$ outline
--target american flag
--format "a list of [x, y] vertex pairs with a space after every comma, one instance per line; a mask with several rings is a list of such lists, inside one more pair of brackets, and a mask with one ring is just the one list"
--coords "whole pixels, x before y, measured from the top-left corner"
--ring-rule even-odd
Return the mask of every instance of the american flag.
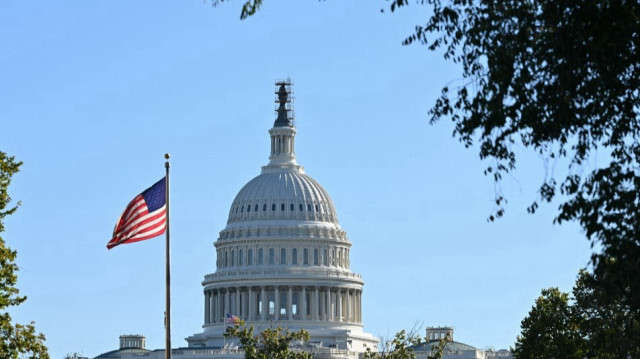
[[230, 315], [229, 313], [226, 314], [227, 320], [227, 322], [231, 324], [237, 324], [239, 322], [239, 318], [238, 317], [234, 315]]
[[128, 205], [120, 217], [114, 229], [112, 238], [107, 245], [108, 250], [123, 243], [131, 243], [148, 239], [163, 234], [166, 228], [166, 201], [165, 190], [166, 176], [134, 198]]

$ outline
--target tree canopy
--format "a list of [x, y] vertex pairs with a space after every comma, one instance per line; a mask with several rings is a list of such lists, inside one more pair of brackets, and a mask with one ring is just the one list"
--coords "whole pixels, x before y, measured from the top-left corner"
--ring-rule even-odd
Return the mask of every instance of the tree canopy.
[[636, 342], [628, 339], [640, 336], [640, 321], [629, 315], [629, 308], [620, 302], [613, 300], [602, 292], [595, 275], [582, 270], [571, 294], [561, 292], [556, 288], [545, 289], [525, 319], [521, 323], [522, 332], [518, 337], [513, 352], [518, 359], [555, 358], [579, 359], [586, 358], [635, 358], [640, 356], [640, 345]]
[[[5, 241], [0, 236], [0, 358], [15, 359], [26, 356], [30, 358], [49, 358], [48, 351], [44, 344], [45, 336], [36, 332], [33, 322], [25, 325], [12, 322], [11, 316], [7, 311], [9, 307], [20, 305], [26, 300], [26, 296], [20, 296], [19, 291], [16, 287], [18, 266], [15, 262], [17, 253], [6, 245]], [[8, 193], [8, 187], [14, 174], [18, 172], [22, 163], [0, 151], [0, 233], [4, 231], [4, 221], [5, 217], [14, 213], [20, 205], [10, 206], [11, 199]]]
[[233, 337], [238, 338], [245, 355], [245, 359], [309, 359], [312, 357], [310, 353], [302, 350], [292, 350], [291, 346], [294, 342], [299, 341], [303, 342], [309, 340], [309, 333], [304, 330], [292, 332], [285, 328], [278, 327], [272, 328], [268, 328], [256, 335], [255, 335], [253, 326], [247, 327], [243, 320], [236, 318], [232, 326], [227, 327], [224, 337]]

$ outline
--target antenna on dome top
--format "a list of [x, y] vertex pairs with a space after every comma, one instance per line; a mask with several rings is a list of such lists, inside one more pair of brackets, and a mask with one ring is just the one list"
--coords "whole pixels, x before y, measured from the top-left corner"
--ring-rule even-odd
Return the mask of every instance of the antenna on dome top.
[[275, 85], [275, 91], [276, 97], [275, 102], [277, 105], [276, 110], [277, 117], [273, 127], [295, 127], [295, 120], [293, 108], [293, 81], [289, 78], [282, 80], [276, 80]]

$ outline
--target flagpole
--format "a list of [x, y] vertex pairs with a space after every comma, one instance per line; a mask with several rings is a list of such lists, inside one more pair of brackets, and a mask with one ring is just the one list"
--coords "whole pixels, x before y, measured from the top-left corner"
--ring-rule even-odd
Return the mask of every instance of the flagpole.
[[171, 330], [170, 295], [170, 229], [169, 225], [170, 223], [169, 216], [170, 212], [169, 199], [170, 199], [169, 192], [169, 173], [170, 165], [169, 160], [170, 156], [167, 152], [164, 156], [167, 161], [165, 162], [166, 176], [165, 188], [166, 212], [166, 297], [165, 320], [165, 359], [172, 359], [171, 342]]

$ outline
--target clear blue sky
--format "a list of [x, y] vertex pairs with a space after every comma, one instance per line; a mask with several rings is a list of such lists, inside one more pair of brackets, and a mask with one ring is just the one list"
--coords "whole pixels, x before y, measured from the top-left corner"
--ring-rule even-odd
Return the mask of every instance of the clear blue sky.
[[295, 80], [298, 161], [329, 191], [336, 205], [340, 222], [353, 244], [351, 269], [365, 277], [363, 318], [367, 332], [388, 337], [400, 329], [420, 325], [454, 325], [455, 339], [479, 347], [505, 348], [513, 344], [521, 322], [543, 287], [555, 286], [569, 291], [580, 268], [588, 264], [590, 246], [576, 225], [552, 225], [557, 202], [545, 206], [534, 216], [525, 213], [546, 171], [560, 171], [562, 164], [546, 166], [540, 156], [521, 150], [518, 171], [506, 179], [502, 188], [509, 200], [506, 217], [493, 224], [485, 220], [493, 209], [494, 184], [481, 173], [486, 164], [452, 137], [450, 121], [429, 126], [427, 112], [445, 83], [461, 78], [458, 69], [422, 46], [401, 47], [401, 40], [428, 15], [429, 8], [413, 5], [396, 13], [379, 13], [387, 1], [268, 0], [257, 16], [240, 22], [240, 0], [213, 7], [206, 1], [0, 1], [0, 149], [25, 162], [9, 192], [23, 207], [6, 221], [5, 240], [18, 251], [19, 287], [30, 299], [11, 313], [20, 322], [35, 320], [37, 328], [45, 334], [53, 359], [75, 351], [93, 356], [117, 347], [119, 334], [146, 334], [149, 348], [163, 348], [164, 267], [162, 238], [105, 250], [117, 217], [131, 198], [163, 176], [163, 153], [172, 153], [173, 344], [186, 345], [184, 338], [202, 330], [203, 313], [202, 276], [215, 270], [213, 243], [224, 226], [234, 194], [267, 163], [269, 140], [267, 131], [274, 119], [274, 79], [290, 76]]

